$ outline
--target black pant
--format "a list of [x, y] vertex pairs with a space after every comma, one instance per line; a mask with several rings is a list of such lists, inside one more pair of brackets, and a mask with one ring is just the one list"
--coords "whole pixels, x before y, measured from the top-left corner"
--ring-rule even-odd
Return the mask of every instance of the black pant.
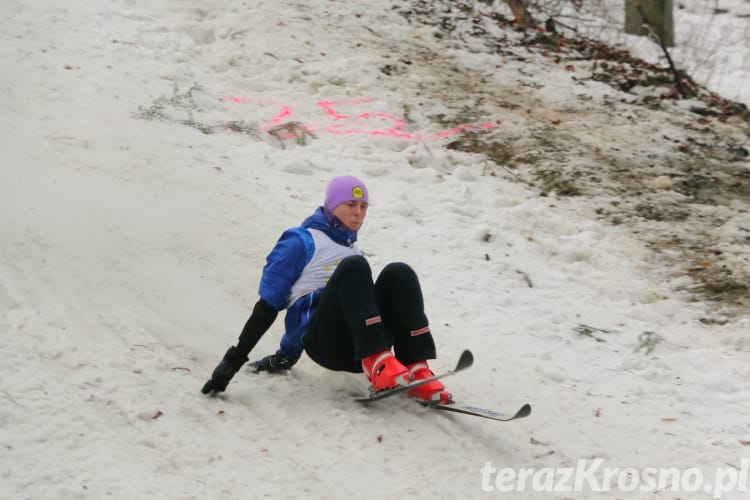
[[353, 256], [345, 259], [338, 265], [321, 296], [309, 328], [304, 337], [305, 350], [314, 361], [328, 369], [355, 372], [362, 372], [360, 358], [386, 350], [392, 347], [397, 358], [404, 364], [435, 358], [435, 346], [424, 311], [423, 297], [416, 273], [405, 263], [394, 263], [387, 265], [373, 284], [371, 267], [363, 256]]

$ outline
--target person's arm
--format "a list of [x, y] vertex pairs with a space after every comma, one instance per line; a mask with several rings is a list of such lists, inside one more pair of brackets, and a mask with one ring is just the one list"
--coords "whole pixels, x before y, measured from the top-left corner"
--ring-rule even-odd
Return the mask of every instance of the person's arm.
[[[275, 320], [279, 311], [286, 307], [286, 298], [311, 256], [309, 246], [300, 233], [298, 228], [285, 231], [267, 258], [260, 284], [260, 299], [256, 304], [240, 335], [236, 346], [231, 346], [213, 372], [211, 378], [202, 388], [202, 394], [223, 392], [233, 377], [248, 359], [248, 355]], [[277, 367], [283, 369], [291, 367], [296, 360], [291, 362], [285, 359], [269, 359], [277, 355], [270, 355], [254, 364], [256, 372], [264, 369], [271, 371]]]
[[[292, 228], [283, 235], [279, 243], [269, 256], [264, 270], [259, 289], [260, 297], [271, 305], [282, 304], [286, 307], [286, 303], [293, 287], [302, 273], [305, 266], [310, 262], [315, 250], [313, 239], [308, 230], [303, 228]], [[282, 337], [282, 345], [276, 352], [251, 363], [255, 371], [277, 372], [290, 369], [299, 359], [299, 353], [290, 354], [289, 350], [284, 350]], [[290, 335], [288, 330], [283, 337]]]
[[206, 394], [224, 391], [230, 381], [244, 363], [248, 361], [248, 354], [264, 334], [271, 326], [278, 315], [277, 311], [261, 299], [256, 304], [240, 335], [237, 346], [231, 346], [227, 351], [224, 357], [213, 372], [211, 378], [203, 387], [202, 393]]

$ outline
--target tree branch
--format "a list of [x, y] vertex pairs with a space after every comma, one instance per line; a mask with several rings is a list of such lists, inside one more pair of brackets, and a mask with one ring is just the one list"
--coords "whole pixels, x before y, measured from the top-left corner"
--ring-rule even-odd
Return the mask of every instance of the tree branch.
[[644, 22], [650, 29], [651, 33], [655, 38], [662, 49], [665, 55], [674, 78], [677, 91], [684, 100], [687, 96], [682, 85], [680, 76], [674, 65], [673, 61], [667, 48], [662, 38], [658, 33], [656, 29], [646, 16], [639, 4], [636, 8]]

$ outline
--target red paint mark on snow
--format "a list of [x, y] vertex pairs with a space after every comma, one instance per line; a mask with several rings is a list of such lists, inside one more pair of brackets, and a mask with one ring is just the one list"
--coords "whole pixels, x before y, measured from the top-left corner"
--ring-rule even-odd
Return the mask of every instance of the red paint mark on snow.
[[[275, 113], [266, 118], [262, 130], [266, 132], [277, 126], [292, 122], [298, 127], [312, 134], [327, 134], [341, 137], [359, 135], [375, 137], [386, 137], [405, 140], [418, 141], [451, 137], [468, 130], [486, 130], [500, 127], [500, 122], [488, 122], [476, 124], [466, 124], [435, 132], [409, 132], [409, 124], [403, 119], [393, 114], [379, 111], [368, 111], [361, 105], [374, 105], [375, 100], [371, 98], [358, 98], [340, 101], [317, 101], [316, 105], [323, 110], [329, 121], [321, 123], [304, 123], [289, 119], [295, 114], [291, 105], [270, 99], [261, 99], [249, 97], [226, 96], [219, 99], [224, 102], [257, 105]], [[349, 108], [354, 108], [353, 112], [346, 113]], [[293, 138], [294, 134], [290, 133], [288, 138]]]

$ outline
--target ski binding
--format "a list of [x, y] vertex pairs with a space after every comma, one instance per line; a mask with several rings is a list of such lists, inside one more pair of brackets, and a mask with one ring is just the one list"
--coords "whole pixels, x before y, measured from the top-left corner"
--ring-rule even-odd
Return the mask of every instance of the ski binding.
[[473, 363], [473, 356], [470, 350], [464, 350], [460, 356], [455, 368], [447, 372], [407, 384], [384, 390], [364, 396], [355, 398], [355, 401], [362, 403], [367, 403], [390, 397], [399, 394], [406, 392], [421, 385], [452, 375], [470, 367]]

